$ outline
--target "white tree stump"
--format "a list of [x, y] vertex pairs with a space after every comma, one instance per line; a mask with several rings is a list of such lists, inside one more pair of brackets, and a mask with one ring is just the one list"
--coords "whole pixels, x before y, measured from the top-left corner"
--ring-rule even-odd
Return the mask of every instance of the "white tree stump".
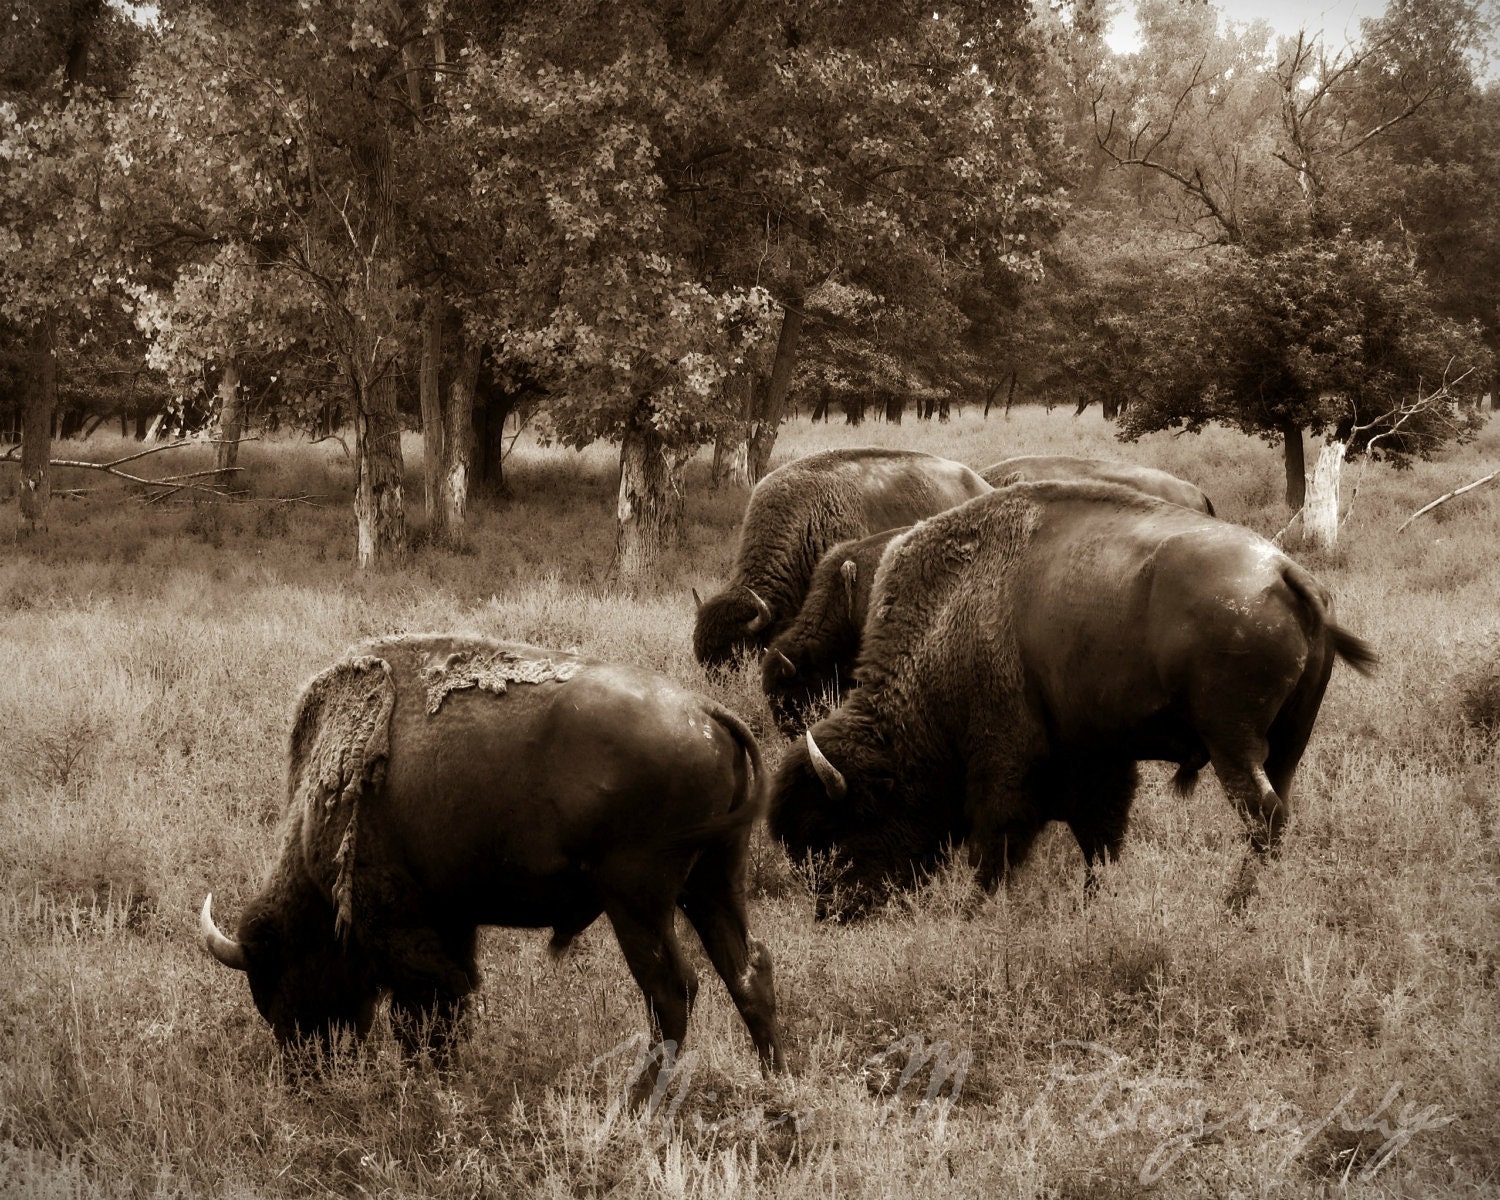
[[1340, 480], [1347, 449], [1346, 443], [1331, 440], [1321, 449], [1313, 471], [1308, 478], [1306, 499], [1303, 512], [1304, 544], [1321, 549], [1332, 549], [1337, 543], [1339, 524]]

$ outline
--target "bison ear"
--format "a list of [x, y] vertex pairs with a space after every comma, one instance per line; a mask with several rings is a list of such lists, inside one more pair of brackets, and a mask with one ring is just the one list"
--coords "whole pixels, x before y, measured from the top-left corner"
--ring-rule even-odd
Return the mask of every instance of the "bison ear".
[[858, 563], [851, 559], [843, 562], [840, 567], [840, 574], [848, 601], [852, 605], [858, 578]]

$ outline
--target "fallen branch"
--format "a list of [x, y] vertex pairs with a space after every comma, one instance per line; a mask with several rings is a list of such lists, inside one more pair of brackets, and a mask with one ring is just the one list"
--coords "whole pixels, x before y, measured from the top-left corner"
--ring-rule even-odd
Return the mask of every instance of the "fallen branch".
[[1426, 513], [1455, 498], [1490, 482], [1500, 476], [1500, 470], [1496, 470], [1485, 476], [1435, 499], [1412, 514], [1397, 528], [1396, 532], [1400, 533], [1415, 520]]
[[1305, 506], [1297, 509], [1285, 525], [1269, 539], [1271, 543], [1279, 548], [1284, 547], [1284, 540], [1293, 527], [1298, 521], [1303, 519]]
[[347, 443], [341, 435], [337, 434], [329, 434], [312, 440], [307, 444], [315, 445], [325, 441], [332, 440], [338, 443], [347, 461], [351, 456]]

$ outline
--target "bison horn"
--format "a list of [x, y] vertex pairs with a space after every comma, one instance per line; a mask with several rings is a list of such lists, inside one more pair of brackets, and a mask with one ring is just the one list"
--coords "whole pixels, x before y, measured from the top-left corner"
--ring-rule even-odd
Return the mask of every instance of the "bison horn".
[[811, 731], [806, 732], [806, 743], [810, 759], [816, 773], [823, 784], [830, 798], [837, 800], [843, 798], [847, 792], [847, 785], [843, 776], [821, 751], [817, 745]]
[[695, 603], [695, 607], [700, 610], [703, 606], [703, 602], [700, 597], [695, 588], [690, 589], [690, 590]]
[[771, 610], [764, 600], [752, 589], [747, 586], [745, 589], [758, 610], [758, 614], [747, 627], [747, 631], [752, 633], [756, 632], [770, 624], [772, 620]]
[[212, 894], [210, 893], [206, 898], [200, 913], [200, 928], [207, 950], [222, 964], [233, 969], [243, 971], [249, 968], [244, 948], [240, 943], [222, 933], [217, 926], [212, 915]]
[[786, 675], [793, 676], [797, 675], [797, 668], [792, 662], [783, 652], [778, 649], [773, 647], [769, 652], [770, 656], [779, 661]]

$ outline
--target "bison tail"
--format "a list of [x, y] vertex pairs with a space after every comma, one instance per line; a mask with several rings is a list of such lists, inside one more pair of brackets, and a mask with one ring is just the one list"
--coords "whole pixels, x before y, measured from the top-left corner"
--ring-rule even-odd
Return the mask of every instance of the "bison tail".
[[1329, 629], [1337, 655], [1362, 675], [1371, 675], [1379, 663], [1379, 656], [1369, 643], [1335, 624], [1330, 624]]
[[1377, 653], [1368, 643], [1337, 624], [1330, 618], [1324, 598], [1323, 589], [1299, 566], [1288, 559], [1283, 574], [1284, 580], [1301, 601], [1311, 621], [1313, 633], [1327, 632], [1336, 654], [1361, 674], [1370, 675], [1379, 661]]
[[670, 839], [673, 849], [705, 850], [717, 846], [728, 846], [738, 842], [765, 810], [768, 780], [757, 741], [749, 728], [737, 715], [717, 704], [708, 704], [709, 714], [732, 736], [743, 752], [745, 769], [728, 811], [679, 831]]

